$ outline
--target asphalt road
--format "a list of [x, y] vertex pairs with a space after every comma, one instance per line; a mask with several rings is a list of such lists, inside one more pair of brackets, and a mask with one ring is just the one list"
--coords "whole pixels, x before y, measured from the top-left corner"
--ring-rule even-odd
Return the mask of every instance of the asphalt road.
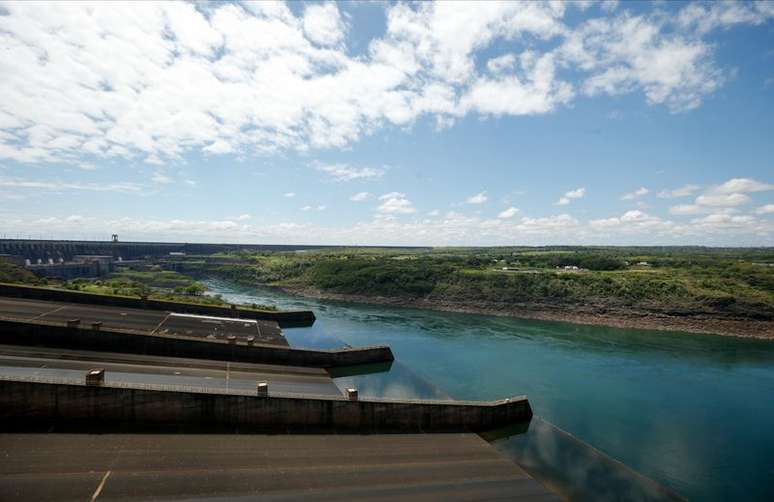
[[561, 500], [475, 434], [354, 435], [203, 435], [161, 434], [147, 435], [125, 434], [14, 434], [0, 434], [0, 500], [145, 500], [149, 499], [220, 500], [342, 500]]
[[0, 375], [13, 376], [26, 376], [82, 380], [89, 369], [104, 368], [106, 382], [120, 382], [142, 384], [180, 385], [213, 389], [230, 389], [255, 390], [257, 382], [267, 381], [270, 389], [276, 392], [333, 395], [342, 394], [328, 374], [323, 369], [182, 359], [154, 356], [142, 356], [127, 354], [64, 350], [34, 347], [0, 346]]
[[128, 329], [153, 333], [224, 339], [231, 335], [244, 342], [248, 336], [253, 336], [256, 343], [271, 344], [289, 346], [276, 322], [222, 318], [173, 313], [161, 311], [116, 307], [89, 305], [0, 297], [0, 317], [5, 317], [23, 320], [40, 320], [56, 322], [63, 322], [77, 318], [85, 325], [100, 321], [105, 328]]

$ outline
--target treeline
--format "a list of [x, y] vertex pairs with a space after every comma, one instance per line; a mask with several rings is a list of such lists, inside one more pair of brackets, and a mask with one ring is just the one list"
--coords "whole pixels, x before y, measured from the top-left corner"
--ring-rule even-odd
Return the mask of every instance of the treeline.
[[[769, 250], [710, 250], [701, 248], [611, 248], [507, 248], [404, 250], [389, 249], [378, 253], [373, 250], [342, 249], [302, 253], [265, 253], [242, 257], [238, 265], [198, 265], [197, 274], [212, 274], [247, 284], [270, 284], [295, 288], [312, 288], [347, 295], [389, 297], [403, 299], [426, 299], [463, 303], [500, 305], [533, 303], [561, 308], [593, 304], [615, 308], [637, 308], [668, 313], [715, 313], [719, 315], [755, 318], [774, 318], [774, 258]], [[566, 265], [586, 270], [579, 272], [565, 272]]]

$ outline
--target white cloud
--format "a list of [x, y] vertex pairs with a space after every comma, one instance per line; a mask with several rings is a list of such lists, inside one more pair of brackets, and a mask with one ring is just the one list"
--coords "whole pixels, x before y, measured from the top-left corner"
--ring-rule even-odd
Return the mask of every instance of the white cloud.
[[[218, 240], [229, 242], [260, 242], [321, 244], [428, 245], [512, 245], [516, 242], [527, 245], [562, 244], [679, 244], [687, 242], [709, 245], [766, 245], [774, 235], [774, 220], [722, 210], [679, 224], [634, 209], [618, 216], [588, 221], [580, 221], [566, 214], [505, 219], [489, 219], [452, 212], [438, 218], [400, 219], [391, 214], [377, 214], [374, 219], [345, 226], [331, 226], [283, 221], [265, 221], [157, 219], [147, 217], [111, 219], [97, 216], [69, 222], [66, 217], [49, 217], [45, 215], [4, 215], [3, 230], [23, 233], [45, 233], [57, 238], [65, 238], [76, 232], [98, 234], [108, 228], [122, 235], [125, 240], [159, 240], [163, 238], [194, 242]], [[399, 198], [400, 194], [384, 194]]]
[[251, 219], [253, 217], [249, 214], [242, 214], [235, 219], [238, 221], [246, 221]]
[[312, 41], [320, 45], [327, 46], [336, 45], [343, 42], [346, 32], [346, 26], [335, 3], [329, 2], [324, 4], [312, 4], [307, 6], [304, 11], [303, 18], [303, 30], [307, 37]]
[[381, 202], [377, 209], [378, 212], [386, 214], [410, 214], [416, 211], [411, 202], [404, 193], [392, 192], [383, 195], [378, 198]]
[[[669, 212], [676, 215], [719, 214], [717, 208], [726, 208], [722, 214], [728, 215], [730, 211], [736, 211], [732, 209], [746, 204], [752, 200], [748, 193], [759, 192], [774, 190], [774, 185], [747, 178], [733, 178], [721, 184], [710, 187], [695, 199], [694, 204], [684, 204], [671, 207]], [[662, 191], [658, 196], [662, 198], [681, 197], [690, 195], [698, 189], [698, 185], [687, 185], [678, 189], [670, 191]]]
[[481, 192], [479, 193], [471, 196], [467, 198], [465, 202], [469, 204], [482, 204], [488, 201], [488, 197], [486, 193], [487, 192]]
[[666, 233], [672, 231], [675, 226], [673, 222], [666, 220], [660, 218], [639, 210], [629, 210], [619, 217], [614, 217], [603, 219], [596, 219], [589, 222], [590, 227], [603, 235], [614, 233], [627, 235], [644, 235], [655, 232]]
[[302, 211], [309, 211], [313, 209], [313, 207], [309, 205], [306, 205], [301, 208]]
[[649, 193], [648, 189], [644, 187], [640, 187], [640, 188], [633, 192], [628, 193], [623, 195], [621, 198], [623, 200], [632, 200], [640, 197], [645, 195]]
[[658, 198], [671, 198], [686, 197], [691, 195], [702, 187], [692, 184], [688, 184], [676, 189], [670, 190], [665, 189], [659, 192], [657, 195]]
[[429, 211], [427, 214], [428, 216], [435, 217], [440, 215], [440, 211], [437, 209], [436, 209]]
[[568, 205], [572, 199], [579, 199], [585, 197], [585, 188], [581, 187], [574, 190], [571, 190], [567, 192], [561, 197], [559, 199], [555, 204], [558, 205]]
[[369, 198], [371, 194], [368, 192], [359, 192], [357, 193], [352, 195], [349, 199], [349, 200], [357, 202], [365, 201]]
[[327, 209], [327, 206], [325, 205], [319, 205], [315, 208], [317, 212], [318, 211], [323, 211]]
[[333, 164], [329, 165], [315, 165], [314, 168], [329, 175], [336, 181], [349, 181], [361, 179], [365, 180], [370, 179], [376, 179], [380, 178], [384, 175], [385, 170], [381, 168], [363, 167], [362, 168], [352, 167], [345, 164]]
[[138, 184], [127, 182], [107, 183], [107, 184], [54, 181], [37, 181], [14, 178], [0, 178], [0, 187], [42, 190], [59, 192], [64, 191], [84, 191], [107, 192], [136, 193], [141, 191], [142, 187]]
[[[740, 24], [761, 24], [772, 17], [770, 3], [688, 5], [670, 18], [657, 9], [651, 14], [634, 15], [627, 11], [594, 13], [601, 16], [580, 23], [566, 14], [567, 4], [556, 2], [431, 2], [385, 5], [386, 28], [355, 55], [347, 51], [348, 24], [334, 3], [308, 4], [298, 16], [284, 4], [268, 2], [198, 4], [177, 2], [137, 3], [12, 2], [4, 4], [5, 15], [0, 16], [0, 43], [4, 49], [0, 67], [0, 157], [25, 163], [50, 162], [79, 164], [116, 157], [159, 165], [181, 160], [188, 152], [241, 156], [345, 147], [384, 128], [408, 126], [427, 115], [442, 129], [470, 114], [485, 116], [544, 114], [570, 104], [581, 95], [618, 94], [642, 91], [649, 103], [678, 111], [694, 108], [727, 81], [727, 73], [714, 61], [713, 46], [702, 38], [710, 30]], [[484, 73], [475, 64], [487, 50], [503, 45], [508, 53], [489, 61]]]
[[173, 179], [170, 177], [161, 173], [156, 173], [152, 176], [151, 180], [155, 183], [160, 184], [169, 184], [173, 182]]
[[283, 196], [287, 198], [292, 198], [296, 196], [296, 193], [294, 192], [288, 192], [283, 194]]
[[774, 190], [774, 184], [770, 184], [747, 178], [733, 178], [718, 186], [714, 190], [715, 192], [723, 194], [742, 193], [769, 191]]
[[760, 207], [759, 207], [755, 210], [755, 214], [761, 215], [768, 214], [774, 214], [774, 204], [767, 204]]
[[700, 214], [706, 212], [706, 208], [693, 204], [683, 204], [671, 207], [669, 210], [670, 213], [676, 215], [691, 215]]
[[508, 219], [513, 217], [520, 211], [519, 209], [512, 206], [511, 206], [498, 214], [498, 218], [503, 219]]
[[725, 207], [734, 207], [742, 205], [750, 201], [750, 197], [745, 194], [739, 193], [724, 193], [710, 193], [701, 195], [696, 198], [695, 203], [702, 206]]
[[774, 9], [769, 2], [752, 2], [746, 3], [731, 1], [709, 3], [691, 3], [680, 11], [677, 21], [682, 28], [696, 29], [700, 33], [705, 33], [717, 28], [727, 28], [739, 24], [761, 25], [768, 19], [774, 17]]

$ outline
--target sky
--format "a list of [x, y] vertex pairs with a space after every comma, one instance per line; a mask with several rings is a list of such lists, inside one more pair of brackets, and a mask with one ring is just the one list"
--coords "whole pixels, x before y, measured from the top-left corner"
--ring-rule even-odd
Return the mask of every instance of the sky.
[[548, 245], [552, 244], [774, 246], [774, 2], [525, 2], [320, 3], [316, 2], [152, 3], [0, 2], [0, 237], [104, 239], [206, 242], [372, 245]]

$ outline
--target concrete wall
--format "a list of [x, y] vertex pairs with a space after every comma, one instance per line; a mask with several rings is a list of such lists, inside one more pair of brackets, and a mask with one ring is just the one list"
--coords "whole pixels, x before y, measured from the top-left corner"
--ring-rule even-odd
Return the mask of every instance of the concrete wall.
[[70, 263], [40, 264], [35, 264], [25, 267], [30, 271], [39, 276], [46, 277], [66, 279], [67, 280], [77, 278], [93, 278], [101, 275], [101, 269], [99, 263]]
[[314, 312], [309, 311], [281, 312], [248, 310], [244, 309], [194, 304], [119, 296], [113, 296], [63, 290], [0, 283], [0, 296], [75, 303], [158, 310], [214, 316], [277, 321], [281, 327], [307, 326], [312, 325], [315, 320]]
[[484, 431], [528, 421], [533, 416], [528, 400], [524, 396], [496, 402], [410, 401], [366, 399], [351, 402], [345, 398], [270, 394], [266, 399], [235, 392], [227, 394], [177, 390], [173, 387], [120, 385], [88, 386], [74, 382], [62, 383], [38, 381], [28, 378], [0, 378], [0, 423], [29, 422], [91, 425], [104, 428], [132, 425], [142, 427], [171, 425], [188, 426], [235, 427], [242, 431], [373, 432], [451, 432]]
[[325, 368], [331, 368], [393, 361], [394, 357], [389, 347], [383, 346], [329, 350], [300, 349], [273, 345], [248, 345], [244, 342], [232, 344], [228, 341], [165, 335], [151, 335], [144, 332], [103, 328], [96, 330], [88, 326], [68, 327], [64, 324], [40, 320], [28, 321], [0, 319], [0, 344], [31, 346], [128, 353], [148, 355], [253, 363], [273, 364]]

